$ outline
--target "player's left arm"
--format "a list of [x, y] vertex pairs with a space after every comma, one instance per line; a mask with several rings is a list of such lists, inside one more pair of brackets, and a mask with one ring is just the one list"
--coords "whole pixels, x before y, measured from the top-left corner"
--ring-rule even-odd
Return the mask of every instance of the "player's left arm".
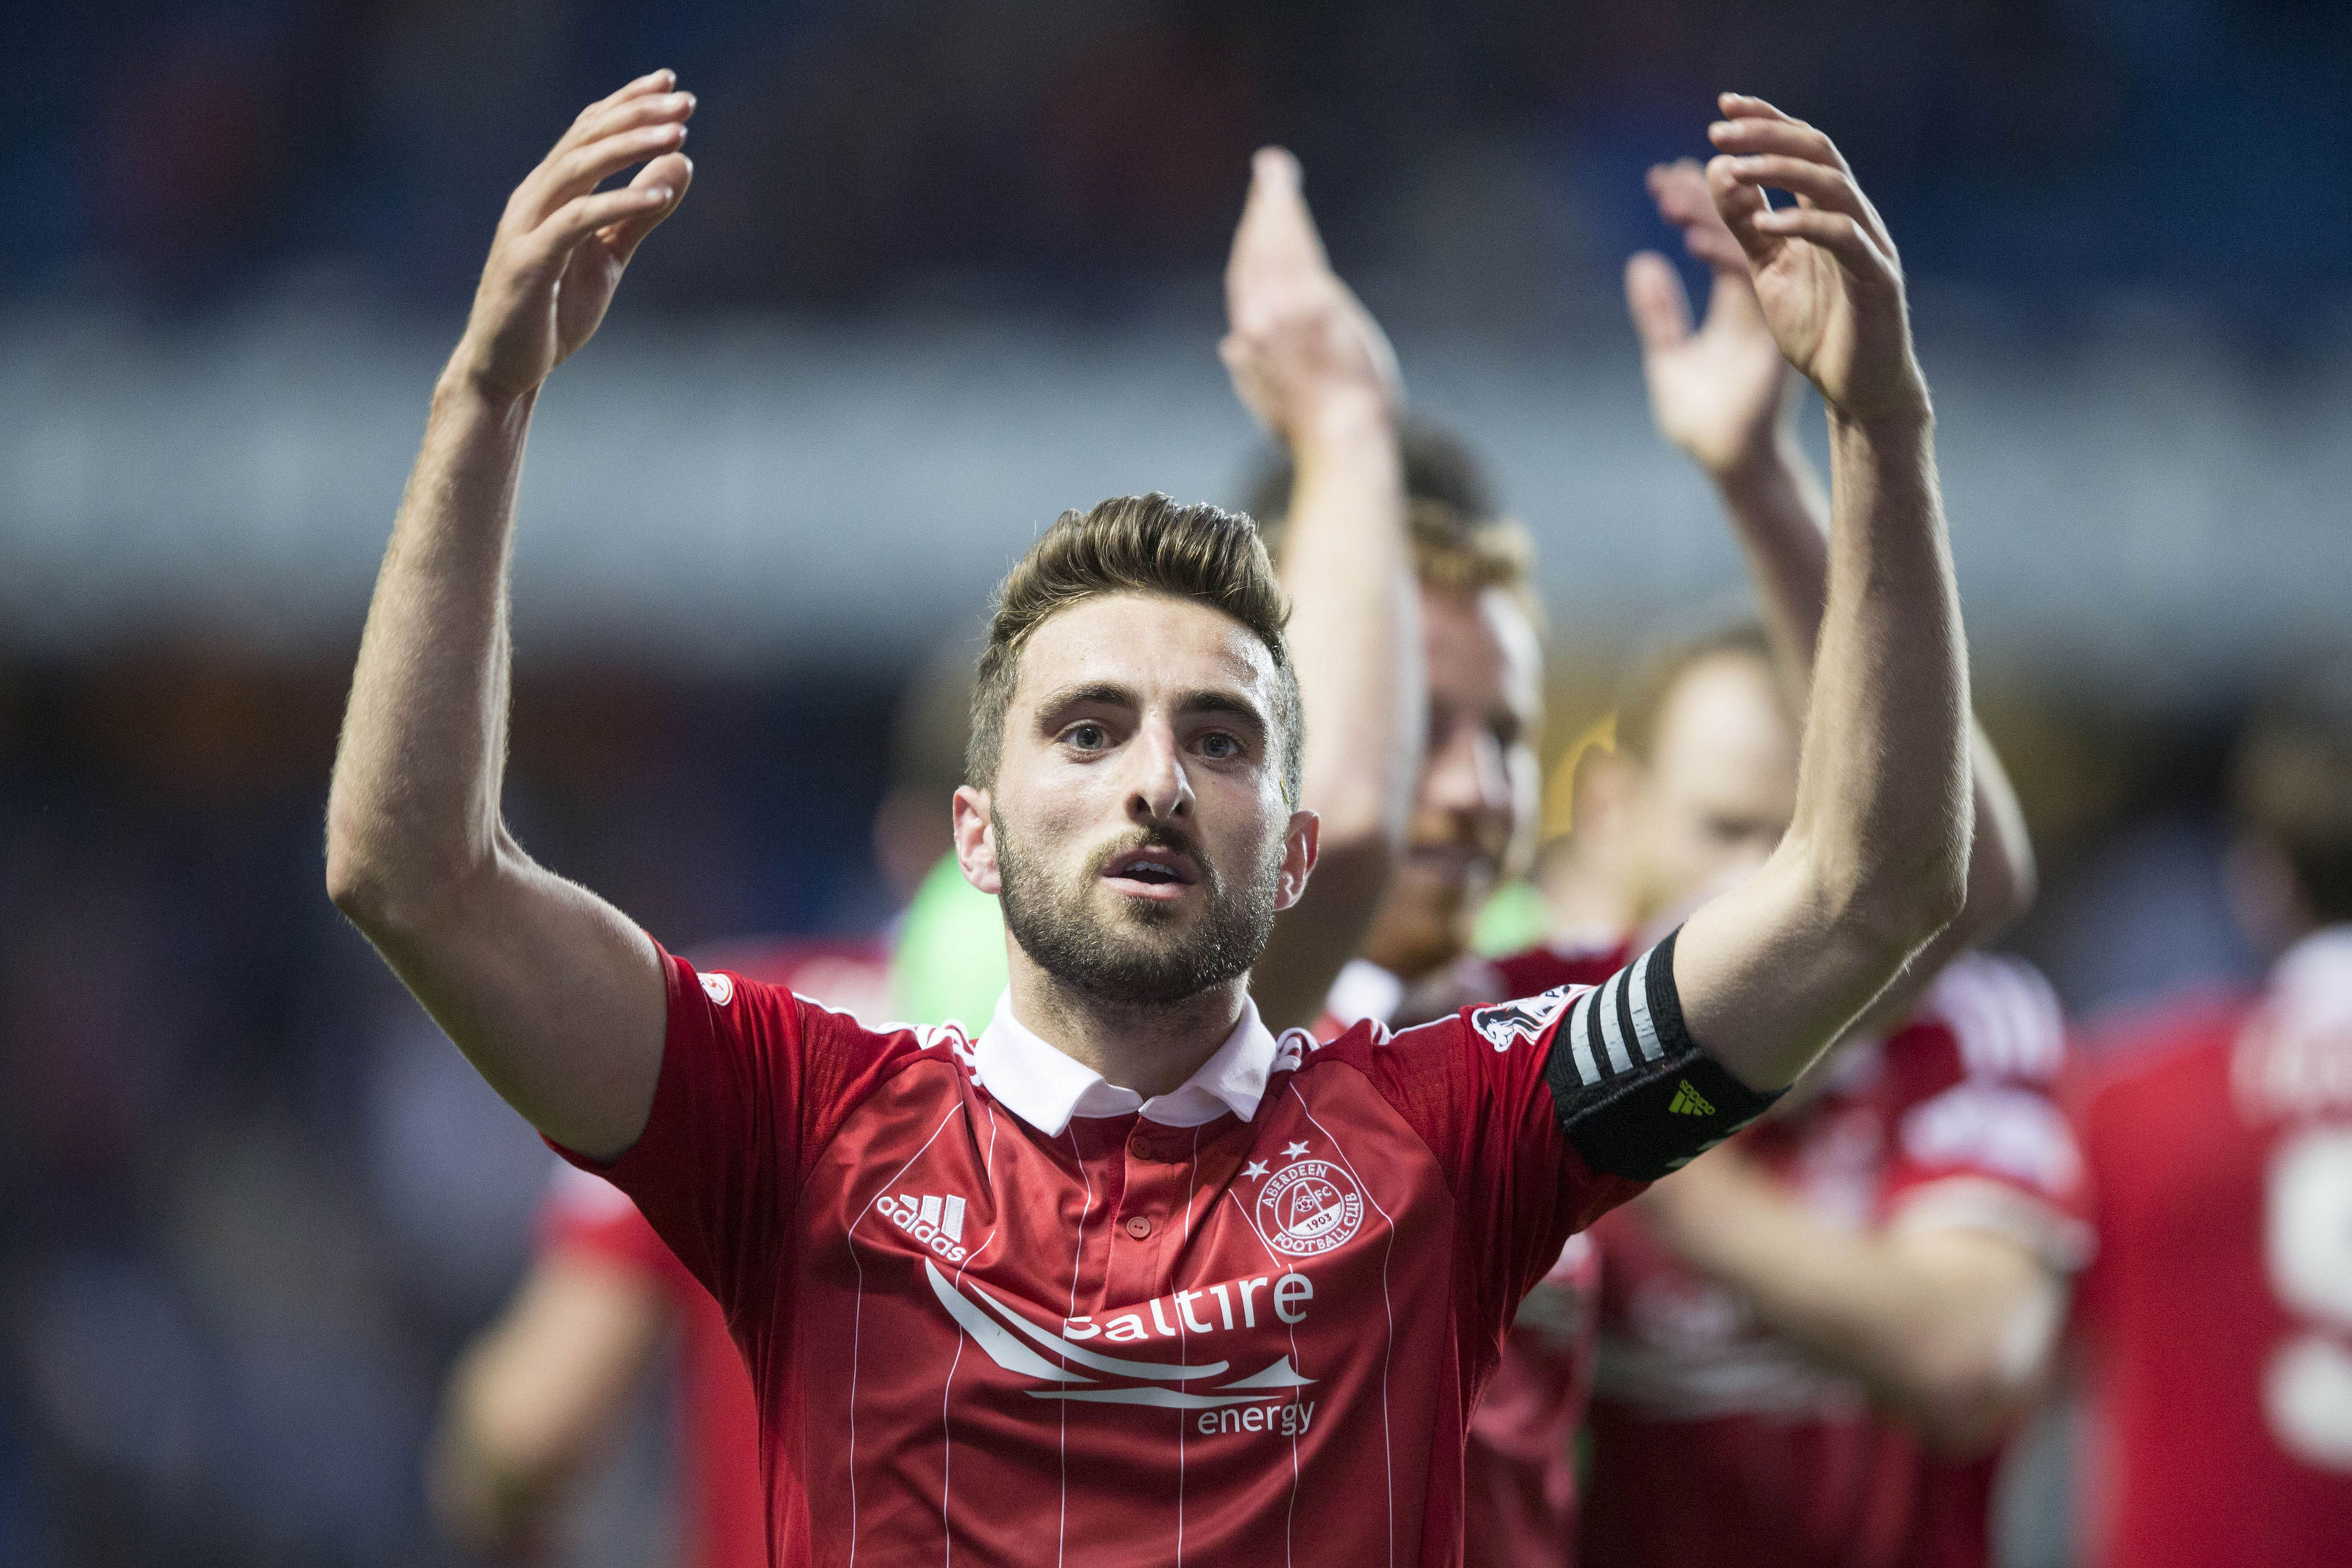
[[[1629, 311], [1638, 332], [1654, 420], [1662, 435], [1694, 459], [1713, 483], [1747, 562], [1785, 689], [1800, 713], [1809, 703], [1828, 575], [1829, 499], [1794, 427], [1801, 384], [1775, 340], [1759, 304], [1746, 255], [1717, 211], [1702, 168], [1691, 159], [1651, 169], [1648, 186], [1663, 217], [1681, 231], [1689, 252], [1709, 268], [1714, 279], [1705, 319], [1694, 331], [1691, 307], [1676, 269], [1654, 251], [1631, 258], [1625, 278]], [[2034, 857], [2016, 795], [1981, 724], [1972, 724], [1969, 745], [1975, 828], [1963, 909], [1872, 1009], [1876, 1016], [1898, 1017], [1951, 956], [2019, 919], [2032, 903], [2036, 878]]]
[[1241, 399], [1293, 458], [1296, 478], [1279, 569], [1292, 607], [1287, 639], [1306, 714], [1301, 806], [1319, 817], [1319, 849], [1312, 880], [1298, 904], [1283, 914], [1253, 974], [1252, 990], [1265, 1022], [1276, 1030], [1313, 1021], [1340, 968], [1359, 952], [1402, 847], [1421, 762], [1425, 703], [1418, 595], [1408, 542], [1397, 426], [1402, 394], [1393, 355], [1379, 326], [1331, 268], [1302, 195], [1298, 164], [1286, 151], [1260, 152], [1226, 275], [1230, 331], [1220, 348]]
[[[1817, 657], [1807, 702], [1794, 816], [1780, 845], [1754, 877], [1705, 903], [1683, 926], [1599, 987], [1473, 1011], [1469, 1029], [1507, 1057], [1517, 1038], [1539, 1038], [1554, 1119], [1586, 1170], [1628, 1182], [1654, 1181], [1749, 1122], [1866, 1011], [1958, 913], [1965, 900], [1971, 831], [1966, 652], [1935, 469], [1932, 404], [1912, 348], [1902, 274], [1891, 238], [1828, 137], [1758, 100], [1726, 93], [1707, 180], [1718, 211], [1746, 256], [1759, 311], [1782, 354], [1822, 392], [1830, 425], [1832, 517]], [[1795, 192], [1798, 205], [1770, 208], [1765, 187]]]
[[[1725, 94], [1707, 176], [1717, 208], [1746, 257], [1762, 316], [1786, 358], [1821, 391], [1830, 424], [1832, 517], [1821, 632], [1804, 725], [1795, 816], [1783, 840], [1757, 876], [1704, 905], [1681, 930], [1670, 960], [1680, 1020], [1711, 1059], [1748, 1091], [1778, 1091], [1843, 1033], [1958, 914], [1965, 901], [1971, 829], [1967, 655], [1935, 467], [1932, 404], [1912, 346], [1903, 275], [1893, 241], [1830, 138], [1758, 99]], [[1767, 187], [1794, 193], [1797, 205], [1770, 207]]]
[[1876, 1402], [1902, 1416], [1937, 1451], [1964, 1457], [1982, 1452], [2035, 1403], [2048, 1384], [2067, 1299], [2067, 1279], [2039, 1253], [2011, 1234], [1971, 1226], [1853, 1230], [1824, 1222], [1757, 1170], [1735, 1147], [1712, 1152], [1654, 1186], [1638, 1204], [1644, 1221], [1688, 1266], [1741, 1290], [1764, 1323], [1823, 1363], [1861, 1380]]

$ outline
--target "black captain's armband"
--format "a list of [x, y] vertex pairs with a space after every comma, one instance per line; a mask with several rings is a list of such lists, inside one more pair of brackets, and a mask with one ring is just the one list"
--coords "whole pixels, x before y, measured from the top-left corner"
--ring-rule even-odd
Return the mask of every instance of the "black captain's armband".
[[1692, 1039], [1685, 1026], [1673, 973], [1673, 952], [1679, 930], [1571, 1005], [1554, 1036], [1545, 1071], [1562, 1131], [1587, 1165], [1595, 1171], [1635, 1180], [1654, 1180], [1675, 1170], [1754, 1121], [1786, 1091], [1761, 1094], [1738, 1082]]

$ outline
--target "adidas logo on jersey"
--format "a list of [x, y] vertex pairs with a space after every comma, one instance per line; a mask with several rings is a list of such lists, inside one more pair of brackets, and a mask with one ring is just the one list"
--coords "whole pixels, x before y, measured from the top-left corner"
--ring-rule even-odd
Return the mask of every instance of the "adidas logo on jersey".
[[877, 1203], [877, 1208], [899, 1227], [939, 1256], [952, 1262], [961, 1262], [968, 1254], [961, 1242], [967, 1200], [959, 1195], [923, 1194], [919, 1198], [910, 1194], [886, 1195]]
[[1716, 1115], [1716, 1108], [1696, 1090], [1685, 1078], [1677, 1082], [1676, 1090], [1666, 1108], [1669, 1113], [1706, 1117]]

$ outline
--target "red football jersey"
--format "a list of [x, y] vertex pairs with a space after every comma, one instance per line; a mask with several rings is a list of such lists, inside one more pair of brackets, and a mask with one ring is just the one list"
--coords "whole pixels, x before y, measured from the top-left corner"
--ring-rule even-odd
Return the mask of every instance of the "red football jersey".
[[1232, 1037], [1180, 1089], [1145, 1103], [1028, 1034], [1004, 1007], [977, 1041], [954, 1026], [878, 1034], [775, 987], [669, 959], [668, 1028], [656, 1101], [638, 1143], [604, 1170], [729, 1311], [761, 1411], [772, 1555], [828, 1564], [951, 1561], [1145, 1564], [1214, 1562], [1447, 1564], [1460, 1561], [1464, 1431], [1512, 1314], [1576, 1231], [1641, 1184], [1590, 1171], [1563, 1135], [1544, 1072], [1569, 996], [1475, 1026], [1466, 1014], [1394, 1036], [1369, 1023], [1324, 1046], [1299, 1030], [1275, 1040], [1249, 1011]]
[[2077, 1296], [2075, 1326], [2085, 1344], [2096, 1463], [2086, 1517], [2091, 1562], [2136, 1568], [2274, 1568], [2352, 1561], [2352, 927], [2311, 937], [2282, 961], [2262, 997], [2173, 1008], [2131, 1030], [2133, 1049], [2087, 1073], [2073, 1104], [2091, 1181], [2099, 1250]]
[[[679, 1327], [674, 1471], [680, 1501], [677, 1562], [683, 1568], [756, 1568], [766, 1563], [768, 1505], [760, 1473], [757, 1411], [749, 1377], [717, 1302], [677, 1259], [626, 1195], [602, 1179], [565, 1166], [550, 1188], [539, 1218], [541, 1252], [584, 1254], [642, 1277], [669, 1296]], [[741, 973], [810, 994], [860, 1016], [882, 1017], [887, 1009], [887, 948], [881, 942], [794, 941], [746, 943], [717, 950], [713, 958]]]
[[[1640, 1568], [1705, 1562], [1792, 1568], [1980, 1568], [1986, 1560], [1993, 1458], [1958, 1463], [1926, 1454], [1903, 1426], [1875, 1415], [1858, 1384], [1813, 1362], [1759, 1324], [1739, 1293], [1683, 1267], [1628, 1211], [1594, 1228], [1603, 1258], [1600, 1365], [1592, 1414], [1593, 1463], [1580, 1542], [1588, 1562]], [[2060, 1268], [2079, 1267], [2088, 1237], [2080, 1217], [2080, 1160], [2051, 1092], [2065, 1050], [2063, 1016], [2046, 981], [2014, 960], [1969, 954], [1954, 962], [1930, 990], [1912, 1021], [1880, 1045], [1851, 1047], [1821, 1092], [1741, 1134], [1741, 1147], [1824, 1217], [1847, 1226], [1972, 1226], [2010, 1233]]]
[[[1465, 1452], [1465, 1563], [1467, 1568], [1570, 1568], [1575, 1561], [1577, 1485], [1572, 1445], [1590, 1402], [1597, 1338], [1601, 1258], [1589, 1236], [1571, 1237], [1555, 1267], [1527, 1298], [1506, 1337], [1499, 1363], [1473, 1416]], [[1598, 986], [1633, 957], [1630, 942], [1604, 950], [1538, 948], [1498, 961], [1466, 960], [1455, 969], [1456, 987], [1467, 1001], [1536, 996], [1560, 986]], [[1388, 1022], [1407, 989], [1394, 975], [1360, 959], [1342, 971], [1315, 1033], [1328, 1041], [1365, 1017]]]

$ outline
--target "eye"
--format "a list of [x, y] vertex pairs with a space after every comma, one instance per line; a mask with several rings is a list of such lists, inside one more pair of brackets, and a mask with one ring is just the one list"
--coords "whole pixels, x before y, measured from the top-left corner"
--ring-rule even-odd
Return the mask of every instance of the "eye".
[[1108, 740], [1108, 731], [1100, 724], [1091, 721], [1083, 721], [1071, 727], [1065, 734], [1064, 739], [1076, 749], [1082, 751], [1096, 751], [1105, 746]]
[[1200, 743], [1203, 753], [1213, 760], [1233, 760], [1242, 755], [1244, 750], [1239, 741], [1230, 733], [1212, 731], [1202, 737]]

